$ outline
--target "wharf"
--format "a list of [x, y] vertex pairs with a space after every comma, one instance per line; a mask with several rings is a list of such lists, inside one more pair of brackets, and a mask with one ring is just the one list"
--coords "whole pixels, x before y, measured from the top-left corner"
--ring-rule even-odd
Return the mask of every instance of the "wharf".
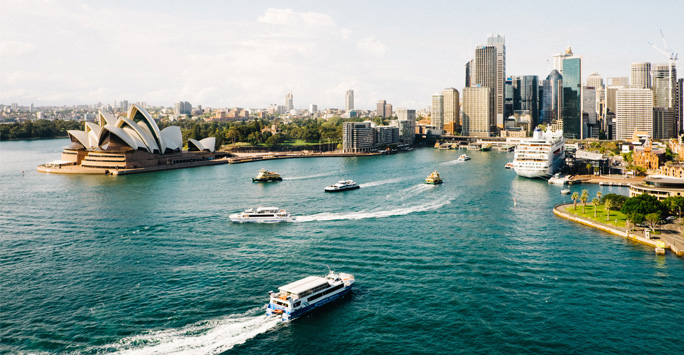
[[638, 184], [643, 183], [645, 177], [639, 177], [625, 178], [621, 175], [573, 175], [569, 180], [570, 184], [576, 183], [580, 183], [597, 184], [604, 186], [623, 186], [628, 187], [633, 184]]
[[568, 213], [566, 210], [572, 208], [573, 204], [561, 204], [554, 206], [553, 211], [555, 215], [585, 225], [640, 243], [648, 245], [654, 248], [658, 247], [659, 242], [665, 243], [665, 249], [670, 249], [672, 253], [680, 257], [684, 257], [684, 238], [681, 231], [681, 223], [676, 223], [662, 225], [660, 231], [661, 235], [653, 235], [649, 238], [646, 237], [643, 229], [633, 229], [629, 231], [617, 228], [609, 223], [601, 223]]
[[266, 153], [232, 153], [236, 156], [228, 159], [228, 164], [235, 164], [267, 160], [282, 159], [305, 158], [328, 157], [348, 157], [371, 156], [383, 155], [384, 154], [379, 152], [369, 153], [341, 153], [337, 152], [329, 153], [328, 152], [322, 153], [279, 153], [270, 152]]

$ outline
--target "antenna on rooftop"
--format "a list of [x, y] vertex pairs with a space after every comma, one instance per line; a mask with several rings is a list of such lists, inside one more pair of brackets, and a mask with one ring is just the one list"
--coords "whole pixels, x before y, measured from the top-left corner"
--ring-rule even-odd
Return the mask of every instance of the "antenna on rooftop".
[[662, 49], [650, 42], [648, 42], [651, 46], [660, 52], [668, 58], [668, 72], [669, 70], [668, 79], [669, 84], [668, 97], [668, 105], [672, 108], [672, 69], [675, 64], [678, 58], [678, 54], [670, 50], [668, 46], [665, 38], [664, 33], [661, 28], [660, 33], [661, 37], [665, 47]]

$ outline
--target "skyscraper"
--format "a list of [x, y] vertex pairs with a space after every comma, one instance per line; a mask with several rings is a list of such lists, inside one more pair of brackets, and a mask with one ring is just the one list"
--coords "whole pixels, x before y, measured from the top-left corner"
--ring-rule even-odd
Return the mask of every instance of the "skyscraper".
[[466, 87], [463, 92], [463, 118], [462, 127], [463, 135], [477, 136], [482, 137], [489, 137], [491, 129], [491, 115], [490, 111], [492, 107], [491, 103], [492, 97], [491, 93], [492, 89], [488, 87]]
[[293, 108], [293, 97], [292, 93], [287, 93], [285, 99], [285, 105], [286, 109], [288, 112], [292, 110]]
[[673, 63], [672, 66], [668, 64], [656, 65], [652, 72], [652, 82], [654, 94], [654, 107], [665, 108], [673, 112], [664, 114], [666, 116], [671, 115], [673, 124], [672, 135], [675, 136], [680, 133], [681, 123], [681, 118], [679, 115], [679, 108], [680, 104], [679, 96], [677, 93], [677, 79], [676, 68]]
[[444, 96], [440, 93], [436, 93], [432, 95], [431, 125], [435, 127], [437, 131], [443, 133], [444, 129]]
[[581, 108], [582, 104], [581, 97], [581, 93], [582, 75], [581, 70], [582, 66], [580, 57], [571, 57], [563, 59], [563, 71], [561, 117], [563, 121], [563, 133], [564, 137], [574, 139], [582, 139], [583, 135]]
[[615, 139], [620, 140], [630, 140], [636, 130], [648, 132], [649, 136], [653, 137], [653, 93], [650, 89], [634, 88], [619, 88], [616, 93], [616, 126]]
[[458, 130], [460, 126], [460, 111], [459, 92], [454, 88], [447, 88], [442, 91], [443, 101], [443, 128], [446, 133], [450, 135], [454, 134], [454, 132]]
[[515, 85], [516, 89], [514, 92], [514, 111], [521, 111], [520, 114], [528, 114], [532, 117], [531, 125], [535, 126], [540, 123], [538, 109], [538, 77], [535, 75], [526, 75], [522, 76], [516, 77], [517, 85]]
[[[495, 46], [488, 45], [486, 46], [477, 46], [475, 52], [475, 67], [474, 86], [485, 87], [492, 89], [489, 92], [491, 96], [489, 103], [492, 106], [488, 109], [489, 119], [488, 117], [490, 129], [497, 126], [497, 120], [496, 111], [497, 107], [496, 102], [497, 76], [497, 50]], [[503, 117], [503, 101], [502, 103], [502, 119]]]
[[471, 60], [466, 63], [465, 66], [465, 87], [469, 87], [472, 86], [473, 82], [472, 77], [474, 73], [474, 60], [471, 59]]
[[397, 111], [397, 125], [400, 130], [400, 139], [403, 144], [413, 144], [415, 138], [416, 116], [416, 111], [412, 109], [399, 108]]
[[503, 128], [504, 124], [504, 98], [505, 93], [504, 89], [506, 76], [506, 56], [505, 37], [497, 33], [493, 34], [490, 34], [487, 39], [487, 44], [496, 47], [496, 81], [495, 94], [496, 126]]
[[564, 53], [559, 53], [553, 56], [553, 65], [554, 65], [553, 69], [557, 70], [562, 76], [564, 72], [563, 64], [563, 61], [567, 58], [573, 57], [573, 53], [571, 47], [567, 47]]
[[638, 63], [632, 63], [630, 67], [631, 77], [631, 87], [638, 88], [651, 88], [651, 63], [647, 62], [640, 62]]
[[563, 78], [557, 69], [551, 70], [551, 72], [543, 82], [543, 93], [544, 97], [542, 101], [543, 102], [541, 119], [544, 124], [549, 124], [560, 119], [560, 111], [562, 99], [562, 84]]
[[354, 109], [354, 93], [351, 89], [346, 92], [345, 109], [345, 111], [348, 112]]
[[598, 90], [603, 88], [603, 80], [601, 76], [596, 72], [594, 72], [589, 75], [586, 82], [586, 86], [595, 88]]

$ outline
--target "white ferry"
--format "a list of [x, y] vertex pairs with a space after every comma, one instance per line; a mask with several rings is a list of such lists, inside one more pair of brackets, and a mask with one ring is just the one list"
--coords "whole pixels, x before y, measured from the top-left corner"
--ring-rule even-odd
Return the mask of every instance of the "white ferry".
[[329, 192], [337, 192], [341, 191], [357, 189], [361, 187], [354, 181], [352, 180], [342, 180], [337, 183], [333, 185], [324, 188], [324, 191]]
[[298, 317], [307, 312], [342, 297], [350, 291], [355, 281], [354, 276], [346, 273], [336, 273], [331, 270], [326, 277], [310, 276], [278, 288], [279, 292], [275, 293], [272, 291], [269, 292], [270, 298], [266, 312], [267, 316], [281, 316], [283, 321], [288, 321]]
[[561, 130], [554, 132], [543, 132], [538, 128], [535, 130], [532, 138], [522, 140], [516, 147], [513, 163], [513, 167], [517, 175], [528, 178], [548, 178], [558, 171], [564, 162], [565, 156], [565, 141]]
[[294, 221], [295, 218], [291, 216], [288, 211], [275, 207], [258, 207], [256, 210], [252, 209], [247, 209], [246, 211], [230, 215], [229, 217], [232, 222], [241, 223], [249, 222], [256, 223], [267, 223], [290, 222]]

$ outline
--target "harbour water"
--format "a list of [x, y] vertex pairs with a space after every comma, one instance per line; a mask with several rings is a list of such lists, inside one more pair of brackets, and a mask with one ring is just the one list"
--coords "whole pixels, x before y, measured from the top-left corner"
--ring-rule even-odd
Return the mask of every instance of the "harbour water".
[[[462, 152], [428, 149], [382, 157], [293, 159], [168, 171], [128, 176], [71, 176], [36, 173], [35, 166], [57, 158], [67, 139], [39, 141], [0, 142], [0, 353], [165, 354], [432, 353], [672, 353], [681, 352], [684, 294], [684, 260], [671, 255], [655, 256], [653, 249], [555, 217], [551, 207], [570, 198], [559, 194], [561, 187], [518, 177], [504, 166], [514, 153], [468, 152], [472, 161], [455, 162]], [[327, 267], [356, 275], [356, 286], [350, 297], [287, 324], [264, 317], [268, 291], [308, 275], [327, 274]], [[287, 224], [231, 224], [228, 215], [254, 206], [286, 207], [298, 220]], [[323, 193], [323, 188], [341, 179], [354, 179], [362, 189], [333, 194]], [[277, 171], [285, 178], [283, 182], [251, 183], [251, 178], [262, 168]], [[570, 186], [575, 191], [628, 193], [625, 187]], [[437, 186], [423, 184], [425, 177], [437, 168], [445, 182]]]

